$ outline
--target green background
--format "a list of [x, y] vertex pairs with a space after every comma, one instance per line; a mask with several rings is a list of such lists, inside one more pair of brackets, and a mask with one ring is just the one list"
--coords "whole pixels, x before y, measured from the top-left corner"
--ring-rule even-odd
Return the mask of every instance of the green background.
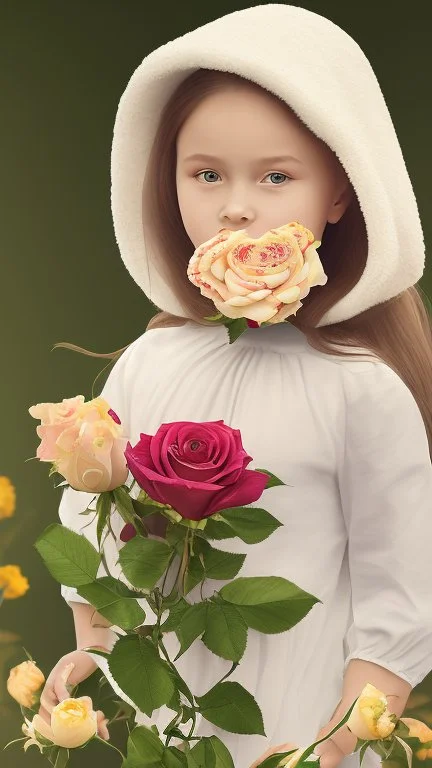
[[[2, 418], [0, 448], [0, 475], [8, 476], [16, 488], [17, 506], [13, 521], [4, 521], [0, 529], [0, 564], [19, 564], [30, 583], [30, 590], [20, 599], [5, 601], [0, 610], [0, 629], [17, 633], [22, 641], [0, 647], [0, 746], [20, 736], [21, 712], [4, 687], [10, 667], [26, 659], [24, 645], [46, 675], [62, 655], [73, 649], [75, 637], [71, 612], [32, 544], [49, 523], [56, 521], [60, 492], [48, 477], [48, 466], [27, 459], [34, 456], [38, 442], [36, 423], [27, 412], [30, 405], [80, 394], [90, 399], [92, 381], [107, 363], [63, 349], [51, 350], [55, 342], [68, 341], [100, 353], [124, 347], [141, 334], [154, 311], [123, 265], [115, 240], [110, 209], [110, 156], [113, 127], [119, 99], [133, 72], [147, 54], [164, 43], [229, 12], [261, 3], [216, 2], [177, 4], [104, 0], [89, 2], [5, 2], [0, 5], [1, 151], [1, 297], [0, 306]], [[328, 0], [300, 4], [329, 18], [353, 36], [370, 60], [378, 78], [393, 119], [417, 199], [427, 245], [431, 239], [431, 220], [426, 215], [430, 197], [430, 144], [431, 102], [426, 74], [431, 69], [430, 32], [424, 14], [427, 3], [417, 0], [397, 9], [390, 3], [363, 2], [356, 5]], [[72, 754], [71, 766], [120, 766], [120, 756], [103, 745], [96, 744]], [[15, 768], [50, 765], [34, 746], [24, 755], [21, 742], [0, 753], [1, 768]], [[111, 742], [124, 747], [124, 722], [111, 727]], [[77, 695], [96, 692], [97, 675], [93, 675]], [[420, 285], [431, 296], [430, 264]], [[429, 678], [418, 688], [427, 695], [430, 688]], [[98, 380], [96, 394], [105, 380], [107, 371]]]

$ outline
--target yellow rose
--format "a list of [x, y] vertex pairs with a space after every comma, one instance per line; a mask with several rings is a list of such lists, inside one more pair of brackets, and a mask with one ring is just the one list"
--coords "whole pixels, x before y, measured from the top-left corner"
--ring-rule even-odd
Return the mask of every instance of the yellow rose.
[[15, 512], [16, 500], [16, 496], [15, 489], [8, 477], [4, 476], [0, 476], [0, 519], [11, 517]]
[[30, 738], [24, 745], [25, 752], [32, 743], [38, 745], [41, 752], [42, 741], [38, 739], [38, 734], [58, 746], [68, 748], [80, 747], [97, 734], [98, 726], [98, 715], [93, 709], [92, 699], [87, 696], [77, 698], [66, 698], [53, 708], [51, 715], [51, 725], [47, 724], [39, 714], [35, 714], [31, 722], [26, 717], [22, 729], [23, 733]]
[[302, 305], [301, 299], [308, 295], [311, 287], [325, 284], [328, 280], [316, 251], [321, 242], [315, 240], [311, 231], [297, 222], [291, 222], [276, 229], [271, 229], [258, 238], [248, 238], [245, 230], [233, 231], [226, 228], [221, 229], [214, 237], [199, 246], [191, 257], [187, 271], [189, 280], [198, 287], [203, 295], [212, 300], [219, 312], [230, 318], [247, 318], [260, 324], [264, 322], [277, 323], [296, 313]]
[[36, 700], [35, 694], [40, 688], [44, 682], [45, 678], [41, 670], [36, 666], [35, 662], [29, 660], [21, 663], [10, 670], [9, 676], [6, 684], [9, 694], [21, 705], [28, 708], [32, 708]]
[[30, 586], [26, 577], [21, 574], [20, 566], [15, 565], [0, 566], [0, 589], [4, 590], [3, 595], [3, 599], [14, 599], [20, 597], [26, 593]]
[[41, 440], [36, 456], [42, 461], [52, 462], [55, 470], [65, 478], [74, 489], [89, 492], [99, 493], [111, 490], [124, 484], [129, 474], [124, 453], [128, 438], [121, 437], [123, 428], [118, 417], [104, 398], [98, 397], [85, 403], [83, 395], [79, 395], [74, 398], [64, 399], [62, 403], [42, 403], [29, 407], [29, 412], [32, 417], [41, 419], [41, 424], [35, 429]]
[[400, 721], [404, 723], [409, 729], [408, 737], [414, 737], [419, 739], [421, 743], [425, 744], [432, 741], [432, 729], [423, 722], [418, 720], [414, 718], [406, 717], [401, 717]]
[[396, 724], [391, 717], [392, 713], [388, 710], [387, 699], [384, 693], [368, 682], [359, 696], [349, 717], [346, 724], [353, 734], [358, 738], [364, 740], [375, 740], [387, 738], [393, 731]]

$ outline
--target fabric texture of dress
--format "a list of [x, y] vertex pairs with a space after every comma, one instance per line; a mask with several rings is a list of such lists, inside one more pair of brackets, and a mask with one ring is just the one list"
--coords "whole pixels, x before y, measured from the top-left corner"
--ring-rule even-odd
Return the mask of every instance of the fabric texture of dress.
[[[219, 549], [248, 554], [238, 576], [280, 575], [319, 598], [306, 617], [288, 632], [268, 636], [249, 628], [246, 652], [229, 680], [240, 682], [256, 699], [262, 711], [266, 736], [232, 734], [198, 717], [196, 735], [218, 735], [231, 752], [236, 768], [247, 768], [269, 746], [289, 741], [306, 747], [331, 716], [340, 699], [344, 669], [352, 657], [370, 660], [392, 671], [415, 687], [432, 669], [431, 583], [432, 561], [430, 557], [432, 476], [427, 437], [421, 414], [410, 391], [392, 369], [365, 351], [364, 359], [352, 361], [316, 351], [297, 328], [287, 323], [248, 330], [230, 346], [224, 326], [208, 328], [189, 321], [186, 326], [148, 331], [133, 342], [114, 366], [102, 393], [119, 416], [133, 446], [142, 432], [153, 435], [162, 422], [220, 420], [241, 432], [244, 447], [253, 458], [250, 468], [264, 467], [276, 475], [287, 485], [266, 489], [256, 506], [262, 506], [284, 524], [265, 540], [251, 546], [236, 538], [212, 542]], [[198, 638], [175, 663], [195, 695], [201, 695], [225, 675], [232, 663], [216, 656]], [[96, 528], [80, 515], [94, 496], [68, 488], [63, 493], [59, 511], [62, 524], [84, 534], [96, 546]], [[137, 710], [136, 723], [156, 724], [161, 734], [175, 713], [164, 705], [149, 717]], [[117, 564], [117, 547], [109, 535], [105, 550], [110, 572], [127, 583]], [[180, 647], [174, 632], [165, 635], [165, 645], [172, 660]], [[207, 598], [227, 582], [206, 580], [202, 596]], [[87, 602], [72, 588], [60, 587], [66, 601]], [[369, 749], [363, 764], [370, 768], [380, 764], [378, 756]], [[344, 758], [342, 768], [355, 768], [359, 763], [359, 753]], [[93, 656], [119, 694], [104, 659]], [[117, 512], [113, 513], [113, 528], [117, 537], [124, 523]], [[154, 623], [155, 615], [142, 599], [147, 623]], [[201, 600], [199, 585], [187, 595], [191, 602]], [[181, 726], [187, 734], [191, 723]]]

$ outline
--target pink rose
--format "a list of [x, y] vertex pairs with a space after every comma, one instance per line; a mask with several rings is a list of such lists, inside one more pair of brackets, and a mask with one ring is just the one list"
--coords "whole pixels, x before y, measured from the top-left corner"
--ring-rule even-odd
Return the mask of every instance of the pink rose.
[[98, 493], [112, 490], [124, 484], [128, 475], [124, 450], [128, 438], [122, 437], [123, 429], [119, 418], [104, 398], [98, 397], [86, 403], [82, 394], [73, 398], [65, 399], [60, 403], [41, 403], [30, 407], [29, 412], [32, 417], [41, 419], [41, 423], [36, 429], [38, 436], [42, 439], [35, 455], [42, 461], [52, 462], [57, 472], [62, 475], [75, 490]]
[[126, 461], [130, 471], [140, 486], [153, 500], [172, 506], [183, 518], [200, 521], [225, 508], [247, 505], [260, 497], [267, 483], [268, 476], [262, 472], [245, 469], [252, 459], [243, 448], [240, 431], [225, 425], [223, 420], [209, 422], [175, 422], [161, 425], [154, 436], [141, 433], [140, 440], [134, 447], [128, 442], [125, 452]]

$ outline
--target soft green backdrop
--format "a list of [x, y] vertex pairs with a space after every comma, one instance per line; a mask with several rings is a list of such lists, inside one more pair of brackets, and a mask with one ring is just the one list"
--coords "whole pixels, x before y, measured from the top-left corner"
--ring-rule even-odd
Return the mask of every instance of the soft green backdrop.
[[[22, 642], [0, 647], [0, 746], [22, 735], [20, 709], [4, 689], [9, 668], [25, 659], [23, 644], [47, 675], [60, 656], [75, 647], [72, 614], [32, 544], [48, 524], [56, 520], [61, 490], [53, 490], [46, 465], [26, 460], [35, 454], [38, 439], [27, 407], [40, 401], [58, 401], [79, 393], [90, 399], [92, 381], [106, 363], [62, 349], [50, 351], [57, 341], [69, 341], [102, 353], [125, 346], [143, 332], [153, 310], [122, 264], [114, 236], [110, 210], [110, 155], [113, 125], [119, 99], [134, 69], [151, 50], [218, 16], [259, 3], [216, 2], [177, 4], [140, 2], [31, 0], [0, 0], [1, 155], [1, 298], [0, 305], [2, 422], [0, 448], [0, 474], [10, 478], [17, 490], [16, 536], [7, 540], [4, 526], [0, 564], [19, 564], [32, 586], [23, 598], [5, 601], [0, 610], [0, 629], [18, 633]], [[431, 239], [431, 221], [429, 216], [431, 151], [430, 146], [431, 103], [426, 73], [431, 69], [430, 32], [424, 16], [427, 3], [415, 0], [397, 9], [393, 4], [372, 2], [351, 5], [344, 0], [304, 1], [302, 6], [326, 16], [353, 35], [372, 63], [391, 112], [417, 197], [427, 244]], [[118, 754], [104, 746], [95, 745], [72, 754], [71, 766], [120, 766]], [[1, 768], [16, 768], [49, 765], [34, 746], [24, 755], [20, 742], [0, 754]], [[117, 724], [111, 731], [113, 743], [124, 745], [124, 724]], [[431, 277], [430, 264], [420, 286], [430, 294]], [[95, 692], [96, 674], [79, 693]], [[99, 378], [97, 393], [106, 377], [105, 373]], [[420, 690], [430, 691], [429, 679]]]

